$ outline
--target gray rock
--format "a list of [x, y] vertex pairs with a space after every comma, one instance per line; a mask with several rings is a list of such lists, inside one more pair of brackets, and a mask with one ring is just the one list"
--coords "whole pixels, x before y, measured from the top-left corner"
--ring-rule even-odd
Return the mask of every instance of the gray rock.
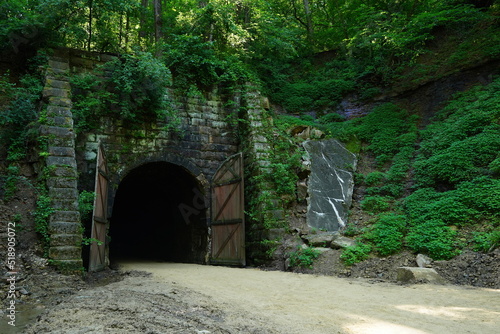
[[321, 247], [316, 247], [313, 249], [321, 254], [325, 253], [326, 252], [332, 251], [331, 248]]
[[430, 268], [433, 261], [431, 258], [422, 254], [418, 254], [416, 258], [416, 260], [418, 267], [423, 268]]
[[312, 234], [302, 236], [302, 237], [310, 246], [315, 247], [330, 247], [331, 242], [338, 237], [338, 233], [321, 233], [317, 234]]
[[339, 141], [333, 140], [315, 141], [305, 141], [303, 145], [309, 156], [311, 163], [311, 172], [308, 183], [308, 203], [307, 222], [309, 226], [319, 229], [329, 231], [337, 231], [346, 224], [348, 210], [351, 204], [353, 188], [353, 170], [355, 169], [356, 161], [355, 155], [347, 150]]
[[354, 240], [347, 237], [341, 236], [337, 237], [339, 238], [334, 239], [331, 243], [331, 248], [334, 249], [346, 248], [351, 246], [355, 246], [356, 244], [356, 242]]
[[297, 197], [298, 201], [302, 201], [306, 199], [308, 195], [307, 182], [304, 180], [302, 180], [297, 182]]
[[438, 274], [434, 269], [430, 268], [406, 267], [399, 267], [397, 270], [397, 281], [404, 283], [426, 282], [436, 284], [447, 284], [447, 281]]

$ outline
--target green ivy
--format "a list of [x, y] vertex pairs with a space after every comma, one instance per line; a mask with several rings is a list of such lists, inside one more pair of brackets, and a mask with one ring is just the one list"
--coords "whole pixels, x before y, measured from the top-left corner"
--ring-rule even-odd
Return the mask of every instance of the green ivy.
[[88, 73], [74, 75], [71, 80], [75, 122], [75, 127], [81, 131], [97, 128], [102, 117], [110, 117], [121, 120], [130, 126], [136, 125], [149, 121], [154, 121], [160, 117], [166, 117], [169, 110], [166, 103], [166, 88], [169, 84], [171, 79], [170, 72], [163, 63], [156, 59], [149, 53], [140, 52], [134, 55], [125, 55], [115, 58], [99, 67], [94, 74]]
[[35, 227], [35, 231], [40, 235], [44, 252], [44, 256], [48, 258], [48, 253], [50, 245], [49, 219], [54, 210], [51, 205], [51, 199], [48, 195], [41, 193], [43, 194], [39, 194], [36, 203], [36, 208], [33, 214]]
[[319, 251], [311, 247], [304, 248], [300, 247], [295, 251], [290, 254], [290, 267], [299, 267], [312, 268], [315, 259], [319, 258], [320, 253]]

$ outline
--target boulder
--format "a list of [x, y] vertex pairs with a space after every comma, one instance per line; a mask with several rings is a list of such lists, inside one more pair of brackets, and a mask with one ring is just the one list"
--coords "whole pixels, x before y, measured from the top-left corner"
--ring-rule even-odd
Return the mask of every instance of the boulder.
[[356, 241], [347, 237], [341, 236], [340, 236], [332, 240], [330, 247], [333, 249], [348, 248], [346, 247], [354, 246], [356, 245]]
[[311, 234], [302, 236], [302, 238], [306, 241], [309, 246], [316, 247], [330, 247], [331, 242], [338, 237], [338, 233], [319, 233], [317, 234]]
[[337, 231], [344, 227], [347, 221], [348, 211], [352, 201], [352, 195], [354, 183], [353, 178], [353, 171], [356, 167], [356, 156], [345, 148], [341, 143], [333, 139], [319, 141], [315, 140], [309, 140], [303, 143], [303, 145], [311, 162], [311, 173], [308, 180], [308, 197], [307, 199], [308, 207], [306, 219], [309, 226], [322, 230], [329, 231]]
[[412, 283], [423, 282], [437, 284], [447, 284], [447, 281], [438, 274], [434, 269], [430, 268], [408, 267], [399, 267], [397, 270], [397, 281], [404, 283]]
[[431, 258], [422, 254], [418, 254], [416, 258], [416, 260], [418, 267], [423, 268], [430, 268], [433, 261]]

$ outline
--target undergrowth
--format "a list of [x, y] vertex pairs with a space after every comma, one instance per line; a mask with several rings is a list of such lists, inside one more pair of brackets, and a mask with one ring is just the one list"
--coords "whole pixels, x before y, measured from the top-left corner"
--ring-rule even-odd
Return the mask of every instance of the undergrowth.
[[357, 230], [352, 234], [361, 243], [344, 251], [342, 257], [345, 263], [351, 265], [366, 258], [371, 251], [381, 256], [393, 254], [405, 248], [415, 252], [425, 253], [435, 259], [449, 259], [468, 247], [478, 251], [491, 251], [499, 246], [500, 224], [500, 110], [500, 78], [485, 86], [479, 86], [458, 95], [433, 117], [430, 125], [419, 132], [416, 125], [418, 118], [393, 104], [384, 104], [374, 108], [367, 116], [339, 122], [337, 117], [327, 116], [332, 121], [325, 121], [325, 115], [315, 122], [316, 126], [326, 131], [329, 135], [341, 139], [349, 148], [349, 143], [359, 141], [355, 152], [369, 155], [373, 157], [375, 171], [355, 177], [357, 183], [365, 187], [366, 193], [360, 204], [362, 209], [373, 216], [368, 228]]

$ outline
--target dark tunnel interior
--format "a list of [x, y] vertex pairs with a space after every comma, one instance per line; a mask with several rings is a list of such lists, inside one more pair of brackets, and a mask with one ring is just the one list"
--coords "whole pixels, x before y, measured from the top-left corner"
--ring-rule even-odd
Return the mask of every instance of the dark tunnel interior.
[[111, 263], [121, 259], [141, 259], [178, 262], [190, 262], [201, 263], [205, 257], [207, 244], [206, 208], [203, 199], [200, 204], [201, 192], [196, 179], [182, 167], [164, 162], [156, 162], [143, 165], [131, 171], [119, 185], [115, 198], [110, 223], [110, 234], [109, 250]]

